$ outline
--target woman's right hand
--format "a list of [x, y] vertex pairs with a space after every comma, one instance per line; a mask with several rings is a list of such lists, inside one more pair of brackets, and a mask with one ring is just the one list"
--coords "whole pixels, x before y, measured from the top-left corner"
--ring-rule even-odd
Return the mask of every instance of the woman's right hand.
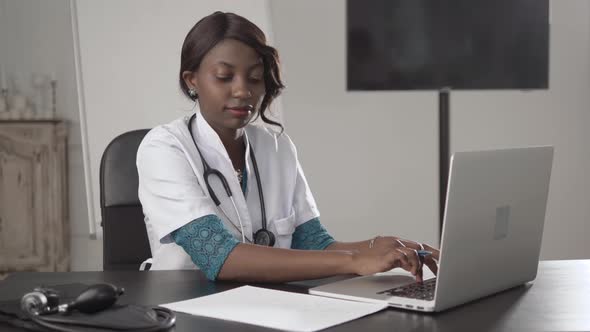
[[403, 247], [389, 248], [379, 248], [375, 247], [367, 250], [353, 252], [352, 259], [352, 271], [357, 274], [362, 275], [369, 275], [381, 272], [385, 272], [398, 267], [403, 269], [415, 275], [422, 271], [422, 263], [416, 251], [410, 248]]

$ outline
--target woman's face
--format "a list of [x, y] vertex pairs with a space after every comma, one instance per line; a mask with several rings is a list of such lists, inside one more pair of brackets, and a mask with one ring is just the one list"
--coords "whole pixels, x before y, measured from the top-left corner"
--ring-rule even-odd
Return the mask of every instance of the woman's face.
[[188, 86], [194, 87], [198, 95], [198, 100], [202, 115], [216, 131], [241, 128], [246, 125], [259, 109], [261, 103], [265, 93], [264, 70], [262, 60], [255, 50], [242, 42], [232, 39], [225, 39], [219, 43], [205, 55], [197, 71], [193, 73], [187, 72], [183, 75]]

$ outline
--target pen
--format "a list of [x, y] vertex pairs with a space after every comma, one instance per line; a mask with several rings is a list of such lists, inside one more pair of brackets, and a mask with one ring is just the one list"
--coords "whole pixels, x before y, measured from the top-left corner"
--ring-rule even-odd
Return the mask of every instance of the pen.
[[425, 257], [425, 256], [433, 254], [432, 253], [431, 251], [423, 250], [418, 250], [417, 252], [421, 260], [422, 259]]

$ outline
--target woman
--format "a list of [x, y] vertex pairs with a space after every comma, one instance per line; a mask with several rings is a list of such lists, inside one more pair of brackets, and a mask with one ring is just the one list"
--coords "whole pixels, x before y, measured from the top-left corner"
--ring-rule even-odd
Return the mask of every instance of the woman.
[[[426, 249], [433, 253], [423, 260], [435, 273], [438, 251], [432, 247], [392, 237], [379, 237], [365, 241], [349, 243], [335, 241], [320, 223], [318, 210], [297, 158], [295, 147], [280, 124], [267, 117], [268, 106], [284, 87], [280, 79], [278, 55], [275, 49], [267, 45], [263, 32], [251, 22], [235, 14], [216, 12], [199, 21], [186, 36], [182, 49], [179, 82], [184, 94], [199, 105], [200, 112], [152, 129], [145, 137], [138, 151], [139, 195], [142, 204], [153, 257], [152, 269], [201, 269], [209, 279], [267, 282], [280, 282], [319, 278], [342, 274], [372, 274], [400, 267], [411, 272], [421, 281], [422, 263], [416, 250]], [[249, 124], [258, 117], [273, 128]]]

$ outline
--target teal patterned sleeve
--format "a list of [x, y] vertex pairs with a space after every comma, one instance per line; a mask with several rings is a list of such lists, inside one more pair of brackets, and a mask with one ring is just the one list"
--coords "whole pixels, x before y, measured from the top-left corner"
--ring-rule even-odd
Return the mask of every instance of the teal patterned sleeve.
[[335, 241], [333, 237], [329, 235], [327, 231], [320, 222], [318, 218], [314, 218], [296, 227], [296, 228], [293, 234], [291, 248], [293, 249], [316, 250], [323, 250]]
[[206, 276], [210, 280], [215, 281], [225, 261], [231, 252], [239, 243], [225, 228], [221, 220], [215, 215], [207, 215], [196, 219], [171, 233], [173, 240], [179, 245], [188, 253], [192, 260]]

